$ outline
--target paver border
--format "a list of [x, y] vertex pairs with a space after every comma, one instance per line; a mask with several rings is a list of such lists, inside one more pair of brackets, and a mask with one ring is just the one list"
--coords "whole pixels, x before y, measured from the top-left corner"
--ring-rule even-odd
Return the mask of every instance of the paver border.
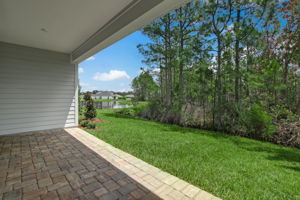
[[105, 159], [117, 168], [122, 171], [137, 182], [145, 187], [150, 191], [159, 197], [163, 199], [169, 200], [183, 200], [187, 199], [202, 200], [221, 200], [213, 195], [191, 184], [157, 168], [137, 158], [132, 155], [112, 146], [102, 140], [83, 130], [79, 128], [66, 128], [65, 131], [99, 155]]

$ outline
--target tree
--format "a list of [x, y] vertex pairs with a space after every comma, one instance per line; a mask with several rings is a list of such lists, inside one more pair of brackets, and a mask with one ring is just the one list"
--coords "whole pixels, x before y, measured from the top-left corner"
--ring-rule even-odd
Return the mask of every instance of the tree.
[[284, 88], [282, 89], [283, 95], [288, 103], [289, 101], [289, 97], [288, 93], [289, 87], [289, 69], [291, 64], [297, 64], [294, 62], [298, 59], [299, 60], [300, 39], [299, 41], [300, 34], [300, 2], [296, 0], [285, 0], [283, 1], [277, 2], [276, 7], [277, 11], [277, 15], [273, 19], [272, 23], [274, 24], [279, 23], [275, 20], [282, 20], [285, 22], [280, 24], [279, 32], [281, 32], [276, 38], [276, 42], [278, 45], [277, 54], [281, 60], [283, 69], [282, 72], [282, 83], [284, 84]]
[[178, 99], [180, 104], [184, 103], [183, 102], [184, 92], [184, 66], [187, 64], [189, 55], [190, 55], [191, 48], [188, 48], [192, 45], [191, 41], [192, 43], [191, 37], [192, 39], [191, 33], [195, 32], [194, 21], [195, 23], [196, 18], [195, 18], [197, 11], [198, 4], [193, 4], [189, 3], [182, 7], [181, 7], [175, 11], [175, 19], [177, 22], [174, 28], [175, 34], [175, 40], [177, 43], [177, 54], [178, 72]]
[[152, 98], [157, 94], [158, 88], [158, 87], [154, 81], [149, 71], [142, 69], [140, 70], [142, 70], [141, 74], [137, 77], [133, 79], [132, 83], [132, 87], [134, 91], [135, 97], [140, 101], [144, 101], [148, 100]]
[[224, 35], [223, 33], [226, 29], [231, 18], [232, 12], [232, 4], [231, 0], [217, 1], [209, 1], [209, 3], [204, 3], [203, 9], [204, 11], [203, 16], [207, 16], [205, 18], [206, 23], [206, 27], [210, 26], [211, 28], [210, 33], [208, 33], [209, 37], [215, 38], [216, 42], [216, 52], [217, 62], [216, 75], [215, 94], [214, 98], [216, 103], [214, 105], [213, 125], [214, 127], [215, 121], [215, 115], [217, 122], [217, 129], [221, 130], [222, 126], [223, 103], [222, 100], [222, 56], [224, 48]]
[[144, 34], [151, 38], [151, 42], [138, 46], [139, 50], [145, 57], [144, 63], [148, 65], [152, 68], [160, 70], [159, 76], [159, 80], [161, 89], [160, 96], [161, 94], [161, 102], [167, 107], [171, 107], [173, 102], [174, 93], [176, 77], [175, 60], [176, 56], [175, 23], [176, 25], [175, 16], [175, 12], [173, 11], [162, 17], [156, 20], [152, 23], [142, 29]]
[[[190, 3], [160, 18], [142, 29], [143, 33], [149, 38], [149, 42], [138, 46], [140, 52], [144, 57], [144, 63], [150, 68], [149, 73], [144, 74], [147, 78], [137, 77], [132, 84], [137, 94], [143, 99], [147, 93], [144, 81], [153, 79], [159, 88], [156, 95], [148, 95], [147, 100], [153, 101], [153, 105], [157, 105], [157, 113], [150, 113], [158, 119], [168, 122], [176, 122], [193, 123], [201, 127], [226, 131], [230, 133], [248, 135], [252, 133], [248, 129], [254, 121], [244, 116], [255, 104], [259, 105], [262, 112], [257, 112], [258, 114], [265, 113], [272, 114], [273, 107], [280, 106], [298, 115], [300, 111], [300, 65], [299, 58], [300, 54], [299, 1], [295, 0], [198, 0]], [[189, 111], [191, 116], [196, 118], [188, 122], [183, 117]], [[170, 116], [176, 118], [176, 120], [170, 120]], [[277, 119], [267, 120], [272, 123]], [[187, 107], [194, 108], [186, 111]], [[156, 96], [160, 97], [158, 102]]]
[[86, 119], [92, 119], [96, 117], [96, 110], [94, 106], [94, 102], [92, 98], [91, 99], [91, 94], [90, 92], [86, 92], [84, 96], [84, 98], [86, 105], [86, 110], [84, 114]]

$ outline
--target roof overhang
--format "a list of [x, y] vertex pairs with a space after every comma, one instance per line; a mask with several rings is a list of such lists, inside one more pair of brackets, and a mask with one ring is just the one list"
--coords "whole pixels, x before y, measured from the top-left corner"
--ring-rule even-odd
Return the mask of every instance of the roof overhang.
[[84, 1], [80, 0], [28, 0], [24, 1], [14, 0], [0, 0], [0, 41], [38, 48], [67, 53], [71, 55], [72, 62], [80, 62], [124, 37], [133, 32], [148, 24], [155, 19], [189, 1], [190, 0], [88, 0]]

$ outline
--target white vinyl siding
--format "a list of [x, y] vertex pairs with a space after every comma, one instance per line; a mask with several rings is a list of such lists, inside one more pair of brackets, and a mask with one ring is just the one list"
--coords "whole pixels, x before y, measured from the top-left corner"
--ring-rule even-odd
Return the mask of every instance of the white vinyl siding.
[[76, 95], [75, 86], [77, 83], [77, 74], [76, 65], [70, 63], [70, 58], [69, 54], [55, 52], [11, 44], [0, 42], [0, 135], [12, 134], [16, 133], [57, 128], [77, 126], [76, 113]]

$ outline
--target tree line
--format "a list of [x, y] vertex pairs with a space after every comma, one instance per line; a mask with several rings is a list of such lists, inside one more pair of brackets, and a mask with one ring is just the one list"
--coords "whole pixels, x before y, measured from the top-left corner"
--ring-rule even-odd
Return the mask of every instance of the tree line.
[[144, 63], [149, 67], [133, 80], [132, 86], [137, 96], [150, 101], [150, 108], [144, 113], [145, 117], [157, 120], [180, 124], [186, 124], [203, 128], [225, 131], [230, 133], [260, 138], [269, 138], [282, 123], [299, 121], [300, 103], [300, 29], [299, 25], [300, 15], [300, 1], [294, 0], [198, 0], [187, 4], [175, 10], [156, 20], [142, 29], [143, 33], [150, 39], [149, 43], [138, 45], [138, 49], [144, 57]]

